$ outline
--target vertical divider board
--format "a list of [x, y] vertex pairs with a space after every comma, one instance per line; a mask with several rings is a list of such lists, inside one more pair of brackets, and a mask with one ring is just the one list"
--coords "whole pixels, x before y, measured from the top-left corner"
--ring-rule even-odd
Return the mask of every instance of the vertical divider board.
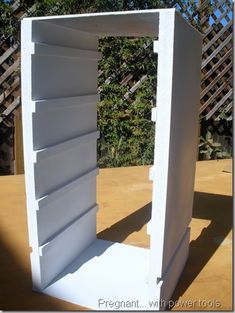
[[[34, 289], [65, 300], [95, 309], [113, 309], [113, 307], [102, 307], [98, 305], [100, 297], [111, 301], [140, 301], [140, 306], [134, 308], [156, 310], [166, 305], [175, 287], [188, 255], [190, 231], [188, 227], [192, 214], [193, 190], [196, 158], [201, 52], [201, 36], [173, 9], [92, 14], [24, 19], [22, 23], [22, 81], [23, 129], [29, 238], [32, 249], [31, 264]], [[152, 214], [148, 230], [150, 237], [150, 250], [96, 239], [96, 176], [98, 172], [96, 161], [97, 117], [96, 104], [99, 99], [97, 92], [97, 72], [98, 60], [101, 56], [98, 50], [98, 39], [102, 36], [151, 36], [154, 40], [154, 52], [158, 53], [158, 70], [157, 107], [152, 110], [152, 119], [156, 124], [154, 163], [149, 176], [153, 181]], [[159, 301], [153, 308], [149, 305], [150, 300]]]
[[154, 165], [151, 170], [150, 177], [153, 181], [152, 208], [152, 216], [150, 224], [150, 281], [150, 292], [154, 297], [154, 285], [158, 283], [161, 287], [161, 300], [168, 301], [172, 293], [186, 261], [188, 254], [190, 232], [188, 227], [191, 220], [192, 214], [195, 169], [197, 153], [197, 137], [200, 84], [201, 53], [202, 41], [201, 34], [193, 29], [179, 14], [167, 13], [163, 11], [160, 16], [159, 40], [154, 42], [154, 52], [158, 54], [158, 75], [157, 98], [157, 108], [153, 109], [152, 117], [156, 122]]

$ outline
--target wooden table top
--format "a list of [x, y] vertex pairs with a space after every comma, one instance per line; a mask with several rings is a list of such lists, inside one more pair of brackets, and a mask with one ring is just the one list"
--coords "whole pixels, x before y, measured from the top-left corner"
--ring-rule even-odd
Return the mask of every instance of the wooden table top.
[[[232, 160], [221, 160], [219, 161], [207, 161], [197, 162], [193, 216], [191, 224], [191, 238], [189, 258], [172, 298], [174, 306], [171, 310], [228, 310], [232, 308], [232, 174], [224, 171]], [[28, 239], [24, 179], [24, 175], [0, 176], [0, 309], [5, 310], [80, 310], [79, 306], [32, 291]], [[99, 238], [144, 247], [149, 247], [149, 237], [146, 233], [146, 224], [149, 220], [151, 207], [151, 193], [152, 185], [148, 178], [148, 166], [137, 167], [117, 168], [100, 170], [100, 174], [97, 179], [97, 199], [100, 207], [97, 217], [97, 229]]]

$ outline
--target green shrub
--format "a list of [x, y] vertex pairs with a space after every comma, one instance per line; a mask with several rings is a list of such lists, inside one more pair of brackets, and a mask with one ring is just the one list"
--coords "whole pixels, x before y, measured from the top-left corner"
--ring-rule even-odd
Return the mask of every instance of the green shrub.
[[[100, 42], [100, 47], [103, 57], [99, 65], [99, 71], [101, 74], [99, 78], [99, 85], [101, 97], [101, 101], [98, 105], [98, 127], [100, 131], [101, 137], [98, 143], [98, 161], [100, 167], [112, 167], [136, 165], [151, 164], [153, 160], [154, 136], [154, 124], [151, 120], [151, 108], [155, 105], [153, 100], [155, 92], [157, 69], [157, 61], [152, 51], [152, 40], [145, 38], [112, 38], [103, 38]], [[128, 75], [132, 76], [128, 83], [123, 82]], [[139, 87], [131, 92], [131, 89], [137, 83]], [[144, 81], [140, 81], [142, 76], [143, 80]]]

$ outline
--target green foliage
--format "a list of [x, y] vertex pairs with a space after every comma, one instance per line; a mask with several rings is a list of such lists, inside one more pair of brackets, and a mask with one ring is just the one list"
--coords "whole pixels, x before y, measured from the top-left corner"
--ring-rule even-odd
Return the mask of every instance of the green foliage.
[[[0, 41], [5, 41], [3, 40], [9, 39], [12, 44], [17, 41], [19, 41], [20, 25], [19, 17], [18, 15], [19, 11], [29, 12], [30, 6], [31, 8], [34, 2], [35, 1], [29, 0], [23, 0], [16, 2], [18, 1], [11, 0], [0, 0]], [[19, 4], [19, 8], [15, 10], [13, 5], [16, 4], [14, 3]]]
[[213, 136], [210, 130], [207, 130], [207, 132], [205, 136], [205, 139], [202, 135], [200, 138], [199, 149], [200, 159], [205, 160], [218, 159], [231, 158], [231, 154], [224, 150], [221, 143], [217, 142], [214, 141]]
[[[101, 134], [101, 138], [98, 143], [98, 158], [100, 167], [109, 167], [150, 164], [153, 162], [154, 134], [154, 125], [151, 121], [151, 109], [153, 106], [154, 87], [156, 83], [156, 67], [157, 63], [156, 58], [152, 52], [152, 40], [145, 38], [110, 38], [103, 38], [100, 42], [100, 51], [104, 54], [99, 67], [101, 74], [99, 80], [99, 84], [101, 92], [101, 101], [98, 105], [98, 127]], [[128, 92], [132, 86], [136, 83], [147, 74], [146, 78], [133, 93]], [[131, 75], [130, 86], [124, 83], [123, 79], [127, 77]], [[147, 47], [145, 50], [143, 46]]]
[[12, 16], [13, 14], [12, 6], [11, 8], [10, 3], [0, 2], [0, 17], [1, 15], [0, 22], [0, 38], [3, 39], [13, 35], [13, 34], [15, 31], [16, 26], [15, 23], [16, 23], [15, 18], [14, 20]]
[[89, 12], [117, 11], [127, 10], [159, 8], [160, 6], [164, 6], [164, 1], [154, 0], [95, 0], [97, 1], [91, 0], [84, 0], [80, 1], [74, 0], [37, 0], [34, 1], [36, 6], [35, 13], [38, 16], [48, 15], [67, 14], [71, 14]]

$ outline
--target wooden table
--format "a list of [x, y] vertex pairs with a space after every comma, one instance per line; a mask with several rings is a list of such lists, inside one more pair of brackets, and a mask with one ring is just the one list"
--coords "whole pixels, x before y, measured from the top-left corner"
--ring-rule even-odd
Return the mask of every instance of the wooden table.
[[[172, 298], [172, 310], [228, 310], [232, 308], [232, 189], [232, 175], [223, 171], [232, 160], [197, 162], [193, 218], [191, 224], [191, 238], [189, 259]], [[27, 223], [25, 199], [24, 175], [0, 176], [0, 287], [0, 309], [5, 310], [77, 310], [81, 307], [51, 297], [34, 292], [31, 288], [31, 278], [29, 257], [30, 249], [28, 245]], [[100, 206], [97, 225], [98, 235], [101, 238], [143, 247], [149, 247], [149, 237], [146, 233], [146, 223], [150, 220], [151, 200], [151, 190], [152, 186], [148, 179], [148, 166], [137, 167], [106, 169], [101, 170], [98, 179], [98, 202]]]

